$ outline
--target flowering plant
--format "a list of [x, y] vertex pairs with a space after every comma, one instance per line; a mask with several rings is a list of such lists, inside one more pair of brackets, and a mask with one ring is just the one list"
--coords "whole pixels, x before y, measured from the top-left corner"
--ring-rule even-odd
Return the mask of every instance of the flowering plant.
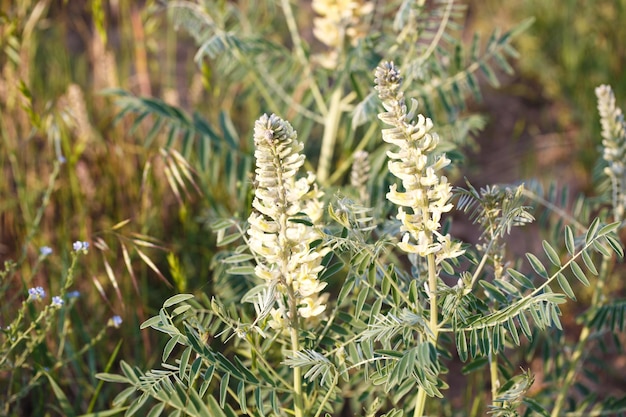
[[[384, 408], [389, 413], [425, 415], [430, 397], [443, 397], [448, 385], [445, 379], [445, 350], [453, 340], [460, 360], [489, 365], [492, 397], [491, 415], [514, 416], [521, 410], [547, 412], [539, 402], [526, 396], [535, 379], [529, 369], [514, 376], [505, 357], [507, 350], [522, 344], [520, 333], [531, 341], [535, 336], [530, 324], [539, 329], [561, 327], [559, 309], [566, 297], [576, 298], [565, 272], [569, 271], [584, 284], [590, 283], [576, 260], [580, 259], [595, 274], [594, 251], [609, 259], [609, 246], [621, 257], [624, 253], [614, 234], [621, 223], [602, 224], [597, 218], [581, 237], [569, 225], [563, 229], [568, 256], [564, 260], [550, 243], [543, 241], [544, 252], [551, 266], [546, 266], [536, 255], [526, 254], [539, 283], [531, 275], [501, 264], [503, 246], [495, 244], [514, 226], [523, 226], [533, 220], [521, 198], [523, 189], [459, 190], [459, 208], [472, 212], [473, 219], [484, 227], [489, 243], [466, 249], [441, 230], [443, 215], [454, 208], [452, 187], [439, 172], [450, 163], [445, 154], [437, 153], [438, 137], [432, 130], [432, 120], [416, 113], [416, 102], [409, 113], [403, 99], [401, 73], [393, 63], [383, 62], [376, 70], [376, 88], [386, 111], [378, 117], [393, 128], [382, 130], [383, 139], [399, 149], [387, 151], [389, 171], [401, 180], [402, 190], [392, 183], [386, 198], [397, 207], [399, 240], [381, 236], [375, 244], [366, 242], [355, 213], [350, 213], [346, 201], [328, 207], [338, 227], [323, 223], [321, 194], [312, 175], [296, 177], [305, 160], [293, 126], [275, 115], [264, 115], [256, 122], [254, 132], [256, 168], [254, 198], [247, 226], [233, 234], [246, 242], [222, 262], [236, 266], [229, 271], [231, 275], [253, 274], [257, 283], [241, 298], [254, 306], [253, 312], [212, 297], [205, 308], [190, 301], [191, 295], [179, 294], [166, 301], [160, 314], [142, 324], [170, 334], [165, 360], [179, 343], [184, 347], [178, 367], [164, 364], [165, 369], [144, 373], [123, 363], [124, 376], [101, 374], [100, 379], [133, 384], [143, 393], [129, 408], [137, 411], [150, 395], [158, 400], [159, 411], [165, 404], [191, 414], [226, 415], [234, 413], [230, 397], [243, 413], [280, 415], [287, 410], [297, 416], [316, 416], [336, 412], [364, 395], [377, 400], [365, 402], [368, 416]], [[331, 272], [342, 272], [340, 291], [331, 299], [326, 289]], [[408, 273], [401, 263], [390, 262], [394, 246], [407, 254], [412, 267]], [[227, 350], [206, 343], [209, 336], [219, 337]], [[213, 379], [220, 381], [217, 396], [209, 394]], [[350, 258], [348, 269], [330, 257]], [[214, 226], [222, 232], [235, 223], [223, 222]], [[176, 390], [184, 390], [191, 403], [185, 403]], [[562, 403], [558, 402], [553, 415], [557, 416]], [[563, 293], [552, 291], [552, 286], [559, 286]]]
[[[158, 415], [165, 410], [199, 416], [268, 415], [322, 416], [346, 412], [363, 415], [457, 415], [446, 396], [453, 382], [451, 365], [461, 363], [467, 378], [479, 378], [481, 368], [488, 367], [488, 383], [472, 395], [490, 398], [483, 408], [493, 416], [561, 415], [577, 373], [574, 356], [560, 363], [558, 370], [566, 379], [532, 396], [534, 376], [517, 354], [538, 341], [538, 332], [561, 328], [561, 305], [575, 297], [573, 282], [589, 285], [589, 276], [598, 274], [602, 283], [609, 275], [609, 262], [624, 253], [615, 232], [621, 227], [620, 220], [601, 215], [554, 226], [561, 239], [541, 242], [543, 252], [512, 261], [505, 242], [512, 229], [534, 222], [531, 205], [543, 202], [557, 214], [563, 213], [524, 185], [454, 188], [449, 179], [452, 161], [447, 152], [456, 149], [450, 139], [438, 134], [430, 116], [419, 113], [418, 100], [405, 101], [410, 92], [421, 98], [427, 89], [412, 86], [420, 80], [437, 90], [451, 123], [465, 98], [463, 94], [477, 88], [472, 68], [450, 77], [450, 91], [425, 80], [426, 63], [436, 59], [441, 35], [439, 31], [425, 49], [413, 48], [429, 30], [413, 30], [425, 21], [414, 17], [426, 12], [423, 2], [396, 15], [393, 40], [381, 39], [391, 58], [401, 58], [401, 66], [385, 60], [368, 69], [369, 95], [353, 106], [356, 94], [346, 93], [340, 77], [326, 95], [313, 76], [336, 66], [356, 80], [359, 74], [349, 63], [370, 45], [356, 21], [374, 6], [367, 2], [315, 2], [315, 10], [322, 15], [314, 33], [333, 50], [335, 60], [320, 67], [307, 61], [288, 1], [281, 3], [310, 96], [311, 110], [281, 94], [265, 96], [269, 109], [280, 110], [273, 98], [284, 100], [300, 122], [319, 123], [323, 131], [316, 174], [299, 172], [314, 165], [304, 151], [313, 142], [309, 128], [302, 141], [290, 123], [275, 113], [262, 115], [253, 126], [254, 172], [246, 221], [224, 218], [211, 223], [223, 252], [216, 256], [211, 295], [177, 294], [165, 301], [158, 314], [141, 324], [168, 335], [161, 367], [146, 371], [121, 361], [122, 375], [101, 372], [99, 379], [131, 385], [113, 404], [131, 416], [153, 403], [150, 415]], [[334, 158], [342, 123], [353, 129], [370, 124], [371, 138], [354, 146], [347, 159], [352, 166], [349, 187], [340, 185], [341, 175], [350, 168]], [[482, 229], [479, 243], [463, 243], [451, 237], [451, 215], [457, 209]], [[239, 60], [244, 49], [214, 20], [210, 20], [214, 34], [200, 50], [215, 54], [229, 44]], [[509, 54], [510, 33], [503, 39], [494, 38], [491, 51], [502, 66], [508, 66], [500, 47]], [[598, 324], [591, 320], [572, 351], [581, 353], [592, 328]], [[620, 410], [620, 403], [607, 400], [599, 405], [607, 412]], [[493, 73], [484, 62], [478, 65], [493, 82]], [[334, 24], [338, 32], [321, 31], [322, 25]], [[320, 13], [323, 4], [332, 4], [333, 13]], [[348, 108], [354, 112], [350, 123], [342, 115]], [[609, 105], [601, 117], [618, 114]], [[422, 99], [427, 113], [433, 98]], [[441, 59], [441, 66], [451, 70], [448, 59]], [[480, 407], [479, 399], [462, 410]], [[380, 131], [374, 115], [387, 126]], [[608, 159], [612, 174], [616, 163]], [[268, 78], [271, 89], [277, 80]], [[407, 44], [414, 45], [397, 54]]]

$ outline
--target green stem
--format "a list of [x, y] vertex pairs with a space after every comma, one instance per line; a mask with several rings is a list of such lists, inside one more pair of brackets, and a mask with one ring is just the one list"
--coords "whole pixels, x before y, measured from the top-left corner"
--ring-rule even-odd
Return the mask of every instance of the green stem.
[[[290, 315], [290, 321], [291, 323], [290, 330], [291, 348], [294, 353], [300, 351], [299, 340], [299, 325], [298, 320], [297, 301], [292, 287], [288, 285], [288, 292]], [[300, 366], [293, 366], [293, 383], [294, 405], [294, 413], [295, 417], [304, 417], [304, 404], [302, 392], [302, 371]]]
[[[436, 348], [437, 344], [439, 330], [437, 296], [437, 287], [438, 279], [436, 271], [435, 255], [431, 253], [432, 254], [427, 255], [428, 273], [429, 298], [430, 306], [430, 329], [432, 333], [430, 341]], [[427, 394], [424, 389], [420, 387], [416, 400], [416, 405], [414, 411], [414, 417], [420, 417], [424, 415]]]
[[[301, 369], [298, 365], [293, 368], [293, 380], [294, 402], [294, 409], [295, 417], [304, 417], [304, 410], [302, 392], [302, 374]], [[293, 352], [299, 351], [298, 329], [292, 325], [290, 332], [291, 336], [291, 343]]]
[[319, 417], [323, 411], [323, 409], [325, 405], [328, 401], [333, 391], [337, 384], [339, 374], [335, 373], [333, 380], [333, 381], [326, 394], [322, 400], [314, 417]]
[[[53, 167], [53, 171], [49, 177], [47, 187], [42, 197], [42, 201], [31, 224], [29, 225], [27, 234], [22, 246], [23, 250], [17, 263], [19, 267], [25, 260], [28, 252], [27, 248], [37, 232], [45, 211], [48, 206], [58, 178], [60, 173], [62, 162], [55, 160]], [[14, 158], [11, 154], [11, 162], [14, 162], [13, 167], [15, 170], [17, 164]], [[27, 211], [26, 206], [24, 206], [22, 211], [26, 215]], [[20, 198], [20, 202], [28, 200], [25, 198]]]
[[430, 328], [433, 335], [431, 341], [436, 347], [438, 336], [438, 315], [437, 292], [438, 277], [436, 272], [435, 255], [431, 253], [427, 256], [428, 268], [428, 283], [429, 287], [430, 309]]
[[[589, 321], [586, 321], [580, 333], [578, 341], [568, 362], [568, 369], [556, 399], [554, 408], [551, 413], [551, 417], [555, 417], [559, 416], [561, 412], [568, 394], [569, 390], [575, 379], [582, 363], [582, 358], [585, 348], [587, 340], [591, 333], [591, 329], [589, 325]], [[601, 303], [609, 268], [611, 257], [603, 257], [599, 276], [597, 281], [589, 308], [593, 309]]]
[[500, 387], [500, 383], [498, 377], [498, 368], [497, 355], [490, 351], [489, 356], [489, 363], [491, 383], [491, 388], [492, 402], [495, 406], [495, 401], [497, 397], [498, 391]]
[[416, 403], [414, 413], [414, 417], [419, 417], [423, 416], [423, 412], [424, 412], [427, 395], [424, 389], [420, 388], [418, 392], [418, 394], [416, 398]]
[[322, 184], [326, 184], [329, 177], [331, 162], [332, 162], [339, 124], [341, 117], [341, 88], [336, 88], [331, 96], [329, 110], [325, 120], [324, 131], [317, 174], [318, 181]]
[[67, 275], [63, 284], [63, 287], [62, 292], [65, 293], [72, 286], [74, 279], [74, 272], [76, 267], [78, 256], [77, 252], [72, 252], [71, 255], [71, 263], [69, 269], [68, 267]]

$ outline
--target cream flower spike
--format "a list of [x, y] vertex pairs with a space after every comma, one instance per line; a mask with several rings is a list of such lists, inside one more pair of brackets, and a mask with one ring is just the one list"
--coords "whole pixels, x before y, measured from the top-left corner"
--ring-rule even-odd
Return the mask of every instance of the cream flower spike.
[[295, 311], [298, 306], [301, 318], [319, 316], [325, 309], [326, 296], [320, 294], [327, 284], [318, 280], [318, 275], [324, 269], [320, 262], [329, 249], [317, 247], [310, 250], [310, 244], [320, 238], [319, 232], [310, 225], [290, 220], [297, 213], [306, 213], [314, 224], [320, 220], [323, 207], [320, 198], [322, 194], [316, 187], [314, 174], [296, 180], [296, 176], [304, 161], [305, 156], [299, 153], [304, 146], [297, 140], [297, 134], [289, 123], [272, 114], [263, 116], [255, 123], [254, 134], [256, 169], [256, 190], [252, 205], [255, 210], [249, 217], [249, 242], [251, 250], [259, 257], [260, 261], [255, 268], [256, 275], [278, 290], [276, 301], [278, 305], [271, 313], [270, 328], [284, 327], [292, 317], [286, 317], [287, 311]]
[[612, 88], [608, 85], [602, 85], [594, 89], [598, 100], [598, 110], [601, 117], [603, 153], [603, 157], [607, 162], [607, 166], [604, 171], [608, 175], [612, 182], [613, 202], [613, 206], [615, 221], [622, 221], [624, 218], [626, 202], [626, 168], [625, 164], [626, 152], [626, 123], [621, 109], [616, 106], [614, 94]]
[[436, 254], [437, 264], [448, 258], [454, 258], [463, 253], [460, 249], [460, 244], [450, 242], [450, 236], [439, 234], [441, 215], [450, 211], [453, 206], [450, 202], [452, 187], [445, 176], [439, 176], [438, 172], [447, 166], [451, 161], [444, 155], [434, 156], [433, 152], [439, 143], [438, 134], [431, 132], [433, 125], [432, 120], [420, 114], [414, 119], [418, 103], [412, 100], [412, 110], [408, 112], [401, 86], [402, 80], [399, 70], [392, 62], [383, 62], [375, 71], [375, 87], [386, 111], [378, 115], [381, 120], [392, 127], [382, 131], [383, 140], [399, 148], [393, 152], [386, 152], [389, 158], [388, 165], [390, 172], [400, 179], [404, 190], [400, 191], [395, 183], [386, 196], [388, 200], [399, 206], [397, 218], [403, 223], [401, 231], [406, 232], [399, 245], [401, 249], [424, 257], [430, 254]]

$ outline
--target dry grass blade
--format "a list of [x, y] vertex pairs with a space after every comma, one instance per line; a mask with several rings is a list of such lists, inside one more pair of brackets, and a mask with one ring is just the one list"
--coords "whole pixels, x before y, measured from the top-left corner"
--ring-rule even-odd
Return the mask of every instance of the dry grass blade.
[[136, 249], [138, 254], [146, 265], [156, 273], [159, 277], [169, 288], [173, 288], [173, 287], [166, 278], [161, 272], [158, 268], [148, 256], [140, 250]]
[[134, 238], [130, 240], [137, 246], [140, 246], [150, 248], [155, 248], [165, 250], [163, 247], [143, 239], [139, 238]]
[[104, 252], [105, 251], [109, 251], [110, 249], [108, 245], [102, 238], [98, 237], [94, 239], [93, 243], [96, 248]]
[[130, 276], [131, 276], [131, 280], [133, 284], [133, 286], [137, 294], [139, 294], [139, 290], [137, 281], [136, 276], [132, 267], [132, 265], [129, 253], [127, 248], [125, 244], [121, 242], [120, 242], [122, 250], [122, 253], [125, 265]]
[[105, 291], [101, 284], [96, 277], [97, 276], [92, 276], [92, 280], [97, 290], [110, 309], [113, 310], [113, 307], [108, 298]]
[[132, 232], [129, 236], [132, 236], [131, 241], [136, 245], [146, 247], [159, 249], [165, 251], [167, 250], [161, 243], [158, 239], [141, 233]]
[[191, 183], [198, 194], [201, 195], [201, 191], [199, 187], [194, 179], [192, 174], [197, 174], [197, 173], [185, 158], [175, 149], [171, 149], [170, 152], [173, 157], [174, 158], [184, 177]]
[[104, 266], [105, 266], [106, 273], [122, 305], [124, 305], [124, 301], [120, 291], [119, 285], [117, 281], [114, 273], [112, 268], [107, 260], [103, 257]]
[[132, 220], [129, 218], [119, 222], [112, 227], [111, 230], [118, 230], [122, 228], [130, 222]]
[[182, 201], [179, 190], [178, 191], [178, 186], [174, 178], [170, 168], [171, 167], [167, 166], [164, 169], [164, 173], [166, 177], [167, 181], [179, 204], [180, 205], [182, 205]]
[[179, 167], [177, 163], [169, 157], [166, 162], [174, 179], [179, 187], [184, 191], [187, 198], [189, 198], [189, 195], [186, 188], [186, 185], [180, 173]]

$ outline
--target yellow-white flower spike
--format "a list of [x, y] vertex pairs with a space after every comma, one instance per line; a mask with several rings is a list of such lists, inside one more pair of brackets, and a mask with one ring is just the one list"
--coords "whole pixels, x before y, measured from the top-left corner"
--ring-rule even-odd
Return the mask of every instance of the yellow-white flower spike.
[[626, 123], [621, 109], [616, 106], [614, 93], [611, 87], [607, 85], [602, 85], [594, 89], [598, 100], [598, 110], [601, 117], [603, 153], [603, 157], [607, 162], [607, 166], [604, 171], [611, 180], [612, 184], [613, 209], [614, 213], [615, 221], [623, 221], [626, 208], [626, 171], [625, 167], [626, 149]]
[[401, 88], [402, 80], [399, 70], [392, 62], [384, 62], [376, 69], [375, 76], [376, 89], [386, 112], [379, 114], [379, 118], [390, 127], [381, 132], [384, 141], [399, 148], [387, 152], [389, 171], [401, 181], [403, 190], [399, 190], [396, 184], [392, 185], [386, 196], [388, 200], [399, 206], [397, 218], [403, 223], [401, 230], [406, 232], [398, 246], [405, 251], [423, 256], [436, 253], [436, 263], [461, 255], [460, 245], [451, 243], [448, 236], [442, 236], [439, 232], [442, 214], [450, 211], [453, 206], [449, 201], [452, 195], [452, 186], [439, 172], [449, 164], [450, 160], [444, 155], [437, 156], [433, 154], [439, 142], [438, 134], [432, 132], [433, 122], [419, 113], [415, 119], [417, 104], [414, 100], [409, 114]]
[[313, 226], [292, 220], [294, 216], [304, 213], [314, 225], [322, 218], [323, 205], [320, 199], [322, 195], [315, 183], [315, 176], [309, 173], [307, 177], [295, 179], [304, 161], [304, 155], [299, 153], [303, 147], [297, 139], [297, 135], [289, 123], [272, 114], [263, 116], [255, 123], [254, 134], [256, 169], [256, 189], [252, 205], [255, 210], [249, 217], [249, 244], [251, 251], [258, 256], [259, 262], [255, 269], [256, 275], [277, 289], [283, 295], [276, 297], [277, 308], [272, 311], [268, 325], [276, 329], [285, 327], [293, 317], [287, 315], [290, 306], [285, 304], [285, 297], [295, 297], [289, 304], [299, 306], [297, 311], [300, 318], [310, 318], [321, 314], [325, 309], [325, 296], [320, 294], [327, 284], [318, 281], [318, 275], [324, 269], [320, 262], [329, 250], [320, 246], [310, 250], [311, 244], [322, 236]]

